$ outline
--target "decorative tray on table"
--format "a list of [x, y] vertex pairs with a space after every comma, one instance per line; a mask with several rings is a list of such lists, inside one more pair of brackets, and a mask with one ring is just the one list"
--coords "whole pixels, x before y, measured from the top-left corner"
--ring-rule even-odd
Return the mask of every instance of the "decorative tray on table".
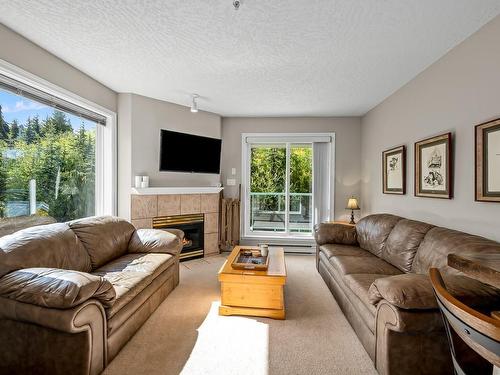
[[239, 253], [232, 262], [231, 267], [234, 269], [266, 270], [268, 269], [269, 259], [268, 255], [262, 257], [261, 251], [257, 249], [240, 249]]

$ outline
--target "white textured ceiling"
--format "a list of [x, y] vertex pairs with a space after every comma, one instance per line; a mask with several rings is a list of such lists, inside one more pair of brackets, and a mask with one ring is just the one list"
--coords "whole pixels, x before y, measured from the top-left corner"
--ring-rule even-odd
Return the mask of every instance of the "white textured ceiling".
[[19, 33], [118, 92], [131, 92], [184, 105], [189, 103], [188, 93], [200, 93], [199, 108], [227, 116], [361, 115], [365, 113], [499, 13], [500, 0], [244, 0], [238, 12], [233, 9], [231, 0], [85, 0], [1, 0], [0, 22]]

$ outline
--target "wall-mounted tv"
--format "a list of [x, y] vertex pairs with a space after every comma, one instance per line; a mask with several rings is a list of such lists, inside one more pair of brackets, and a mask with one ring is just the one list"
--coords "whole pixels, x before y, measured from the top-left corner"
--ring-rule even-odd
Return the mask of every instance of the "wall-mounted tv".
[[221, 140], [213, 138], [193, 135], [161, 129], [160, 139], [160, 171], [181, 172], [203, 173], [220, 174], [220, 167]]

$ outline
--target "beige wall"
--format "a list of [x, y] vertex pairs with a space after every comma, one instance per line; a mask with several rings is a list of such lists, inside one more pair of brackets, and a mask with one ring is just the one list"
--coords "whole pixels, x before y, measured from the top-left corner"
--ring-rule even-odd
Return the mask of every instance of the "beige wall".
[[[347, 213], [344, 208], [348, 198], [352, 195], [359, 196], [360, 192], [360, 146], [361, 132], [360, 119], [355, 117], [347, 118], [334, 118], [330, 117], [316, 118], [222, 118], [222, 154], [221, 175], [223, 184], [226, 185], [226, 178], [235, 178], [238, 185], [241, 181], [241, 133], [291, 133], [324, 132], [335, 132], [336, 136], [335, 205], [335, 219], [347, 219]], [[236, 197], [238, 193], [238, 187], [225, 186], [225, 196]], [[236, 168], [236, 175], [232, 176], [231, 171], [232, 167]]]
[[200, 111], [192, 114], [187, 107], [134, 94], [119, 94], [119, 145], [118, 149], [119, 171], [119, 215], [128, 218], [130, 217], [130, 190], [133, 185], [135, 175], [148, 175], [150, 179], [150, 186], [214, 186], [220, 182], [220, 175], [214, 174], [159, 172], [159, 161], [160, 129], [167, 129], [192, 134], [217, 138], [221, 138], [221, 117], [212, 113]]
[[221, 117], [212, 113], [200, 111], [196, 113], [191, 113], [188, 107], [153, 99], [138, 95], [132, 95], [132, 176], [146, 174], [150, 176], [150, 186], [211, 186], [217, 184], [220, 179], [219, 175], [195, 173], [159, 172], [159, 163], [160, 129], [166, 129], [186, 133], [217, 138], [221, 138]]
[[[500, 84], [500, 16], [491, 22], [454, 49], [397, 92], [369, 112], [362, 120], [362, 194], [360, 203], [364, 214], [379, 212], [388, 212], [500, 240], [500, 203], [479, 203], [474, 201], [474, 125], [500, 116], [499, 88]], [[413, 145], [416, 141], [448, 131], [453, 132], [455, 141], [455, 199], [449, 200], [414, 197], [414, 167]], [[403, 196], [382, 195], [381, 166], [381, 153], [384, 149], [404, 144], [408, 147], [408, 169], [407, 194]]]
[[0, 59], [4, 60], [18, 67], [84, 98], [110, 110], [116, 112], [117, 110], [117, 94], [113, 91], [77, 69], [6, 27], [0, 23]]
[[132, 176], [132, 94], [126, 94], [120, 93], [118, 96], [118, 120], [117, 149], [118, 155], [117, 159], [118, 177], [117, 189], [118, 199], [118, 216], [129, 219], [131, 218], [131, 204], [130, 191]]

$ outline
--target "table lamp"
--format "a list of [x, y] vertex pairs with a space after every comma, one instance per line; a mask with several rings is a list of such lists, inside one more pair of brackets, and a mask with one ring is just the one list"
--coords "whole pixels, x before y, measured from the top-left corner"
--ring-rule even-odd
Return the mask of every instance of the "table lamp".
[[351, 219], [349, 224], [355, 224], [354, 217], [354, 210], [360, 210], [357, 200], [355, 197], [351, 197], [348, 201], [346, 209], [350, 209], [351, 211]]

